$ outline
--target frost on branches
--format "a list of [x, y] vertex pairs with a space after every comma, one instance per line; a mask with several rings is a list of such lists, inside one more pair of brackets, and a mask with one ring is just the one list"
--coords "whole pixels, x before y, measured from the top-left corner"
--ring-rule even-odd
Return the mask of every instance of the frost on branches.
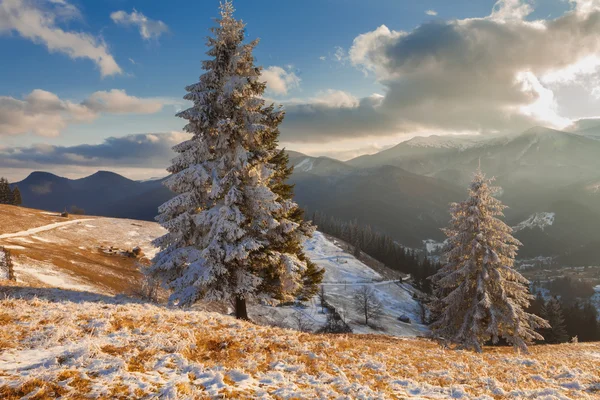
[[533, 297], [528, 292], [528, 281], [513, 268], [514, 260], [520, 242], [511, 235], [512, 229], [496, 217], [503, 216], [504, 205], [492, 196], [500, 189], [491, 186], [491, 181], [478, 169], [470, 186], [468, 200], [451, 205], [451, 226], [443, 231], [448, 237], [445, 248], [444, 265], [432, 278], [438, 300], [433, 308], [440, 316], [432, 326], [434, 333], [467, 349], [481, 351], [483, 344], [490, 339], [496, 344], [501, 337], [516, 348], [526, 351], [528, 343], [536, 339], [544, 340], [534, 329], [548, 327], [547, 321], [525, 311]]
[[188, 86], [184, 98], [193, 102], [193, 106], [177, 115], [189, 121], [184, 129], [194, 137], [174, 147], [177, 156], [167, 170], [172, 174], [164, 184], [178, 195], [160, 207], [157, 219], [169, 232], [154, 242], [160, 249], [149, 272], [172, 291], [171, 301], [180, 305], [188, 305], [202, 299], [208, 301], [235, 300], [237, 318], [247, 318], [245, 299], [254, 296], [283, 301], [295, 299], [304, 289], [310, 263], [302, 253], [301, 242], [305, 235], [310, 235], [314, 228], [298, 219], [299, 208], [288, 195], [282, 179], [288, 176], [286, 159], [277, 148], [278, 126], [285, 116], [281, 109], [266, 105], [262, 97], [266, 84], [260, 80], [261, 69], [254, 66], [253, 50], [257, 42], [243, 43], [245, 31], [243, 22], [234, 19], [231, 1], [221, 5], [221, 16], [207, 43], [211, 59], [203, 62], [203, 72], [198, 83]]

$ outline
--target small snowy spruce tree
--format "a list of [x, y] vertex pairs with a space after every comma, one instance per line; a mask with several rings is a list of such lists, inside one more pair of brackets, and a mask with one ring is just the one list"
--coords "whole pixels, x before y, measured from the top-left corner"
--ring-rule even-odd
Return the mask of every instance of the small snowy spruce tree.
[[433, 309], [439, 318], [431, 325], [435, 334], [457, 344], [461, 348], [470, 349], [480, 352], [484, 343], [491, 339], [494, 344], [501, 338], [521, 350], [526, 351], [528, 342], [543, 339], [534, 329], [549, 327], [547, 322], [541, 318], [525, 311], [533, 297], [529, 293], [527, 280], [513, 268], [514, 260], [520, 242], [511, 235], [512, 229], [496, 217], [503, 216], [504, 205], [492, 196], [500, 189], [492, 186], [490, 181], [479, 169], [475, 174], [469, 190], [469, 197], [466, 201], [451, 204], [451, 226], [443, 231], [448, 238], [444, 251], [444, 265], [432, 278], [437, 299]]
[[172, 291], [171, 301], [180, 305], [189, 305], [199, 300], [214, 301], [234, 300], [236, 317], [247, 319], [246, 300], [254, 296], [284, 301], [293, 300], [302, 290], [308, 262], [300, 251], [300, 238], [312, 228], [301, 224], [292, 216], [298, 208], [291, 198], [279, 195], [276, 191], [278, 168], [272, 160], [277, 156], [276, 143], [278, 127], [284, 116], [283, 110], [265, 104], [261, 97], [266, 85], [260, 79], [261, 69], [254, 66], [253, 50], [258, 42], [244, 43], [245, 25], [233, 17], [233, 5], [228, 1], [222, 4], [218, 26], [211, 29], [213, 36], [208, 38], [209, 60], [203, 62], [204, 71], [198, 83], [188, 86], [185, 98], [195, 104], [177, 115], [189, 121], [184, 129], [194, 137], [174, 147], [177, 156], [168, 170], [172, 174], [164, 184], [178, 195], [160, 207], [157, 219], [169, 232], [154, 242], [161, 250], [155, 257], [148, 273], [157, 278]]

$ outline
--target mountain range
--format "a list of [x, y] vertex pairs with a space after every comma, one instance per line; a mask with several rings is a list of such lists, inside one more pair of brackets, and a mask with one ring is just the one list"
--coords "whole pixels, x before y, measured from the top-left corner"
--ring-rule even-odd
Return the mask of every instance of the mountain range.
[[[583, 134], [564, 132], [538, 127], [519, 134], [504, 136], [439, 136], [417, 137], [375, 154], [362, 156], [345, 162], [325, 157], [313, 157], [289, 150], [290, 164], [295, 167], [291, 180], [295, 185], [295, 200], [310, 213], [317, 211], [345, 220], [356, 220], [388, 234], [404, 245], [415, 248], [424, 248], [424, 240], [438, 242], [444, 239], [441, 229], [449, 221], [448, 206], [450, 202], [464, 200], [473, 171], [479, 166], [502, 187], [499, 197], [509, 208], [505, 211], [507, 224], [519, 228], [515, 235], [524, 243], [519, 257], [553, 256], [565, 263], [578, 265], [600, 263], [600, 191], [600, 141]], [[154, 219], [157, 207], [173, 195], [162, 184], [162, 180], [134, 181], [113, 173], [102, 171], [85, 178], [72, 180], [37, 171], [18, 184], [25, 206], [59, 212], [73, 205], [83, 208], [88, 214], [150, 220]]]

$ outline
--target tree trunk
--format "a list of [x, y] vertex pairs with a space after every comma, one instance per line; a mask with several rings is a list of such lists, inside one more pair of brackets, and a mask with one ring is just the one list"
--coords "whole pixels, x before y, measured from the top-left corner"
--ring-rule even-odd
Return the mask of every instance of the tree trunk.
[[249, 320], [248, 313], [247, 315], [246, 301], [245, 299], [240, 297], [236, 297], [235, 302], [235, 315], [237, 319], [248, 320]]

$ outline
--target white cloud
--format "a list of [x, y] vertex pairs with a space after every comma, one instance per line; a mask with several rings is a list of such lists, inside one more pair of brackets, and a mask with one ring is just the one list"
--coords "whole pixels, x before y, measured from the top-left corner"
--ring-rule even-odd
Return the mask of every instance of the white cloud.
[[568, 0], [574, 7], [577, 12], [586, 14], [595, 11], [600, 10], [600, 0]]
[[310, 103], [323, 105], [328, 107], [341, 108], [351, 108], [358, 107], [359, 103], [359, 99], [347, 92], [339, 90], [330, 89], [317, 93], [316, 96], [309, 100]]
[[529, 2], [521, 0], [498, 0], [494, 6], [491, 14], [490, 19], [499, 21], [522, 20], [527, 16], [533, 12], [533, 7]]
[[[325, 142], [360, 137], [416, 134], [433, 131], [450, 133], [459, 132], [483, 133], [519, 132], [536, 125], [563, 128], [571, 123], [574, 118], [585, 118], [586, 114], [565, 114], [565, 110], [589, 103], [599, 106], [598, 98], [600, 91], [600, 1], [577, 1], [572, 11], [554, 19], [527, 21], [528, 17], [533, 10], [530, 1], [502, 0], [496, 3], [490, 15], [480, 18], [429, 22], [406, 32], [392, 30], [384, 25], [356, 37], [348, 54], [351, 63], [375, 79], [383, 88], [384, 96], [357, 99], [352, 103], [341, 103], [337, 106], [325, 105], [317, 99], [289, 105], [282, 130], [283, 140], [290, 142]], [[561, 88], [574, 85], [589, 92], [587, 97], [576, 96]], [[559, 97], [556, 93], [566, 93], [567, 97]]]
[[365, 71], [376, 72], [379, 77], [383, 76], [386, 72], [385, 66], [381, 65], [386, 61], [380, 55], [387, 46], [392, 42], [408, 34], [404, 32], [391, 31], [387, 26], [382, 25], [373, 31], [362, 34], [358, 36], [354, 39], [353, 44], [349, 52], [349, 59], [353, 65]]
[[434, 10], [430, 9], [430, 10], [425, 11], [425, 14], [431, 16], [436, 16], [439, 14]]
[[124, 90], [114, 89], [108, 91], [98, 91], [94, 93], [81, 104], [96, 112], [101, 112], [117, 114], [126, 114], [130, 113], [147, 114], [155, 113], [161, 110], [163, 104], [155, 99], [141, 99], [137, 97], [128, 95]]
[[301, 80], [289, 67], [287, 70], [277, 66], [270, 66], [262, 71], [261, 77], [267, 84], [267, 90], [271, 93], [277, 95], [287, 95], [289, 90], [299, 87]]
[[16, 32], [22, 37], [46, 46], [50, 52], [61, 52], [74, 59], [85, 58], [92, 60], [98, 66], [103, 77], [122, 73], [121, 69], [109, 51], [107, 46], [102, 39], [86, 33], [66, 31], [56, 25], [59, 20], [73, 18], [79, 15], [77, 8], [63, 0], [55, 0], [45, 4], [46, 8], [42, 9], [38, 2], [23, 0], [0, 0], [0, 33]]
[[325, 61], [326, 59], [326, 57], [325, 56], [321, 56], [318, 58], [322, 61]]
[[56, 94], [36, 88], [22, 100], [6, 96], [0, 96], [0, 135], [17, 135], [31, 132], [37, 135], [51, 137], [57, 137], [68, 125], [91, 122], [102, 113], [122, 114], [127, 113], [141, 113], [145, 114], [158, 112], [164, 104], [160, 100], [152, 99], [143, 99], [127, 95], [125, 91], [114, 89], [110, 91], [99, 91], [94, 93], [82, 102], [78, 103], [61, 99]]
[[127, 26], [129, 25], [137, 27], [142, 38], [146, 40], [157, 39], [164, 33], [168, 32], [168, 26], [163, 22], [159, 20], [153, 20], [147, 17], [142, 13], [134, 9], [130, 14], [122, 10], [111, 13], [110, 17], [114, 23]]
[[333, 55], [334, 57], [338, 62], [345, 63], [347, 59], [347, 55], [345, 49], [339, 46], [335, 46], [335, 51]]

